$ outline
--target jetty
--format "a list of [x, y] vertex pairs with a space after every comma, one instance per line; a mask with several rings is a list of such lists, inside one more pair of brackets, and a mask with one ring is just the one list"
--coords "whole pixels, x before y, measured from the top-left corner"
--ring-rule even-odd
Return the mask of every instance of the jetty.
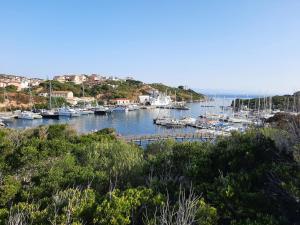
[[[137, 144], [141, 146], [144, 144], [150, 144], [148, 143], [172, 139], [178, 141], [213, 141], [218, 137], [223, 135], [219, 133], [219, 134], [214, 133], [210, 132], [194, 132], [192, 133], [172, 133], [160, 134], [140, 135], [119, 136], [119, 138], [124, 140], [129, 143], [133, 143]], [[224, 136], [226, 136], [225, 133]]]

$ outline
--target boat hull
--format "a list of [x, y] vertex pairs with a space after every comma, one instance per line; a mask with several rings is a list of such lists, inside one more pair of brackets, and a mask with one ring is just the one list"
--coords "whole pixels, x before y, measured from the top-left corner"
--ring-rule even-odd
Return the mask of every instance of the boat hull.
[[42, 117], [48, 119], [57, 119], [58, 120], [59, 119], [59, 115], [57, 114], [42, 114]]
[[107, 113], [107, 111], [101, 110], [95, 110], [94, 113], [96, 115], [106, 115]]

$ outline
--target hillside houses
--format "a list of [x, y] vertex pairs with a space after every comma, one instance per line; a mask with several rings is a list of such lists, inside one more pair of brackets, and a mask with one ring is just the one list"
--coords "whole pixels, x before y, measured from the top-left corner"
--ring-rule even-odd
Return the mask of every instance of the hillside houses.
[[[74, 74], [69, 74], [71, 75], [62, 75], [54, 76], [53, 80], [54, 80], [58, 81], [62, 83], [69, 82], [73, 82], [76, 84], [80, 84], [85, 83], [93, 85], [98, 84], [100, 84], [107, 80], [116, 81], [124, 81], [128, 78], [124, 79], [122, 79], [115, 76], [105, 76], [97, 74], [89, 74], [91, 75], [83, 74], [78, 75]], [[130, 79], [134, 79], [132, 78], [130, 77]]]
[[10, 86], [14, 86], [16, 87], [18, 91], [24, 89], [31, 87], [37, 86], [44, 80], [37, 78], [27, 78], [22, 76], [10, 75], [4, 74], [0, 74], [0, 87], [4, 88], [5, 87]]

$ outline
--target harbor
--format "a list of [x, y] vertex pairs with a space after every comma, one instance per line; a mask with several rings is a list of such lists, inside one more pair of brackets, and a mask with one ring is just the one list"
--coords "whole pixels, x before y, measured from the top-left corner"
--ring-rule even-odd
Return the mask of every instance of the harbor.
[[[191, 103], [186, 103], [185, 106], [189, 110], [182, 110], [170, 107], [130, 105], [128, 106], [100, 106], [87, 108], [76, 108], [64, 107], [57, 110], [34, 112], [29, 111], [25, 112], [17, 111], [13, 113], [0, 114], [2, 121], [8, 128], [21, 129], [36, 127], [41, 125], [60, 124], [68, 124], [80, 133], [88, 133], [97, 131], [106, 128], [114, 128], [118, 135], [126, 137], [135, 136], [143, 136], [156, 135], [172, 137], [176, 134], [197, 134], [202, 133], [215, 136], [224, 135], [228, 135], [233, 131], [243, 132], [250, 127], [257, 126], [262, 126], [264, 119], [273, 115], [274, 113], [261, 110], [259, 114], [253, 110], [246, 110], [238, 109], [234, 110], [231, 106], [233, 98], [215, 98], [207, 102]], [[154, 138], [148, 138], [149, 140]]]

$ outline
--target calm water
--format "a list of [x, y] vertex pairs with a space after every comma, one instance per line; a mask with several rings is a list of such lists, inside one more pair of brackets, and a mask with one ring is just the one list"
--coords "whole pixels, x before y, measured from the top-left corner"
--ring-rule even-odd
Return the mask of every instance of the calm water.
[[[155, 118], [159, 115], [167, 115], [178, 118], [186, 116], [198, 117], [206, 112], [217, 113], [223, 112], [219, 105], [230, 105], [231, 101], [230, 99], [216, 99], [216, 101], [208, 104], [212, 105], [216, 105], [216, 107], [200, 107], [205, 103], [192, 103], [187, 105], [192, 109], [183, 111], [164, 109], [145, 109], [127, 112], [115, 112], [109, 115], [104, 116], [91, 114], [92, 115], [85, 115], [78, 117], [70, 118], [61, 116], [59, 120], [45, 119], [26, 120], [16, 119], [8, 123], [8, 127], [21, 129], [33, 127], [46, 124], [69, 124], [73, 127], [80, 133], [85, 133], [105, 128], [112, 128], [116, 129], [117, 133], [123, 135], [138, 135], [174, 132], [174, 129], [168, 129], [157, 125], [153, 124], [153, 118]], [[194, 130], [194, 128], [188, 128], [175, 129], [177, 132], [188, 132]]]

